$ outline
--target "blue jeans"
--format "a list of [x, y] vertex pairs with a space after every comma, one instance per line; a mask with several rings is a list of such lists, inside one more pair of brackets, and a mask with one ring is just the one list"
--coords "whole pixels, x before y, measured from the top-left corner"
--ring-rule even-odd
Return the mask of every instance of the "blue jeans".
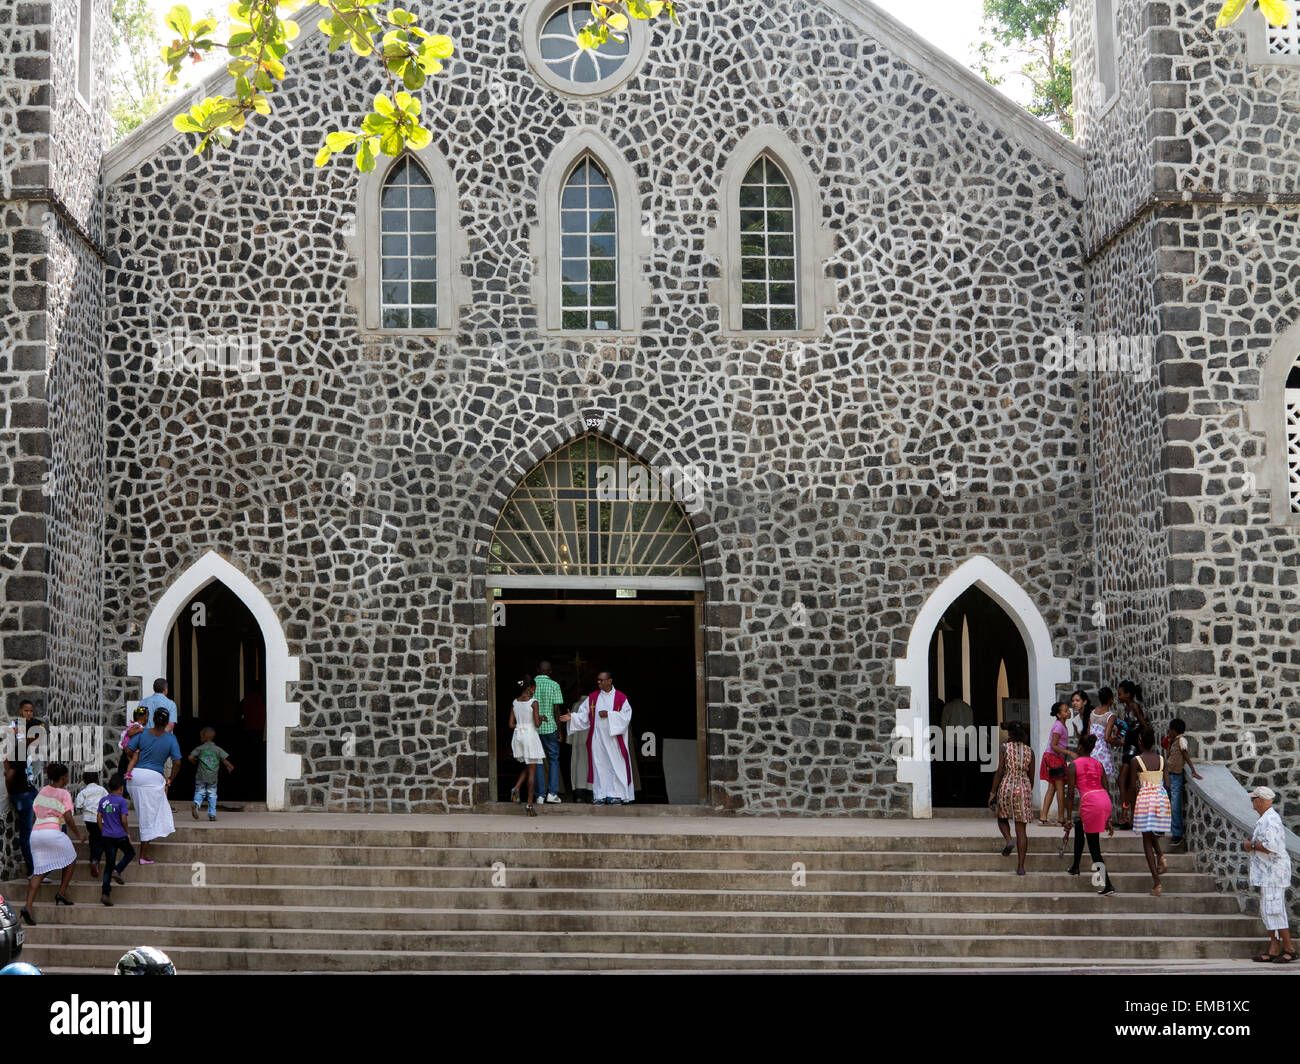
[[15, 810], [21, 850], [29, 875], [34, 867], [34, 862], [30, 846], [30, 838], [34, 822], [33, 802], [36, 795], [35, 791], [10, 796], [11, 802]]
[[537, 796], [539, 800], [545, 796], [558, 793], [560, 782], [559, 755], [560, 746], [558, 730], [549, 734], [539, 735], [547, 758], [538, 769], [537, 780]]
[[200, 808], [206, 797], [209, 816], [215, 817], [217, 797], [217, 782], [207, 783], [195, 781], [194, 804]]
[[1169, 773], [1170, 786], [1169, 791], [1171, 807], [1171, 834], [1174, 839], [1181, 839], [1183, 835], [1183, 807], [1184, 773]]

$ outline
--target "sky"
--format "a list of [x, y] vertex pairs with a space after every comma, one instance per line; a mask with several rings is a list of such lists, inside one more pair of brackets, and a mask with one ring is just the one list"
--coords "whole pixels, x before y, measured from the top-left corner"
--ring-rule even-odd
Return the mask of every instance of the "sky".
[[[980, 36], [983, 3], [979, 0], [870, 0], [874, 4], [911, 28], [964, 66], [971, 67], [973, 58], [972, 48]], [[202, 12], [221, 10], [226, 4], [214, 0], [150, 0], [151, 6], [158, 12], [160, 35], [168, 32], [162, 24], [162, 17], [176, 2], [187, 2], [196, 17]], [[1023, 79], [1011, 77], [1000, 89], [1019, 102], [1024, 103]], [[198, 82], [191, 72], [199, 69], [186, 66], [184, 79]], [[682, 9], [688, 12], [690, 0], [682, 0]]]

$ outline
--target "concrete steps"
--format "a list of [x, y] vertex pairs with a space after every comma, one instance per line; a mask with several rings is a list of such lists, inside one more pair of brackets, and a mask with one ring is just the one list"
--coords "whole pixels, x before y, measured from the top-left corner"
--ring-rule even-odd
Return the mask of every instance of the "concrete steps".
[[[99, 883], [90, 878], [82, 845], [70, 907], [54, 907], [51, 888], [43, 887], [23, 958], [50, 971], [110, 970], [124, 950], [144, 943], [164, 949], [183, 972], [779, 971], [1104, 969], [1125, 971], [1225, 964], [1245, 958], [1261, 936], [1257, 919], [1242, 915], [1234, 898], [1220, 895], [1187, 854], [1171, 854], [1162, 898], [1153, 898], [1139, 840], [1125, 835], [1102, 843], [1119, 896], [1099, 898], [1087, 877], [1067, 877], [1054, 834], [1034, 836], [1024, 878], [983, 821], [959, 821], [908, 831], [836, 835], [821, 822], [808, 832], [749, 832], [740, 820], [696, 821], [692, 834], [666, 833], [648, 818], [622, 831], [616, 821], [564, 817], [566, 827], [515, 827], [514, 818], [483, 819], [483, 831], [393, 827], [393, 819], [371, 826], [365, 816], [334, 817], [318, 828], [309, 813], [291, 828], [265, 826], [268, 814], [241, 814], [214, 824], [177, 818], [178, 832], [156, 849], [161, 864], [130, 867], [110, 909], [99, 904]], [[22, 884], [7, 884], [6, 897], [21, 899]], [[1176, 914], [1180, 934], [1167, 933]]]

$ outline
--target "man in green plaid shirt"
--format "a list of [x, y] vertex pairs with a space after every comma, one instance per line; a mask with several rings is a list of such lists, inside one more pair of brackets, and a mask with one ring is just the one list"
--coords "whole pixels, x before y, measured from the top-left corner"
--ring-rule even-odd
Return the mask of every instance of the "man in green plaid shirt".
[[541, 720], [538, 731], [546, 756], [546, 763], [539, 769], [537, 781], [538, 800], [556, 804], [561, 801], [558, 792], [560, 778], [559, 763], [560, 738], [553, 708], [564, 703], [563, 693], [559, 685], [550, 676], [551, 664], [548, 660], [539, 663], [535, 684], [534, 697], [538, 704]]

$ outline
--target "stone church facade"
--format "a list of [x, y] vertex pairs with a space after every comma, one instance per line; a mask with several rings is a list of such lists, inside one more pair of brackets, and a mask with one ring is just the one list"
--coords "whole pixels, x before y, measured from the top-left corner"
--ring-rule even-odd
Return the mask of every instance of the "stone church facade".
[[[1067, 142], [863, 0], [781, 0], [762, 12], [720, 0], [690, 4], [683, 27], [636, 27], [624, 60], [593, 84], [565, 80], [538, 43], [562, 4], [438, 4], [423, 19], [457, 41], [457, 56], [424, 92], [434, 143], [415, 158], [438, 205], [424, 317], [390, 318], [380, 219], [392, 160], [364, 178], [342, 159], [313, 169], [318, 142], [377, 91], [367, 63], [326, 52], [310, 11], [273, 113], [208, 160], [170, 126], [180, 103], [104, 152], [106, 2], [18, 0], [0, 57], [4, 388], [3, 686], [7, 710], [34, 691], [53, 722], [118, 725], [164, 664], [169, 628], [195, 592], [217, 579], [255, 616], [266, 644], [268, 804], [291, 809], [445, 811], [492, 802], [501, 691], [494, 675], [494, 531], [517, 485], [546, 457], [590, 435], [651, 466], [703, 471], [690, 523], [698, 551], [701, 802], [720, 811], [851, 816], [930, 815], [929, 766], [891, 757], [894, 730], [930, 713], [930, 639], [952, 602], [976, 586], [1011, 616], [1026, 647], [1030, 717], [1040, 747], [1052, 698], [1136, 677], [1157, 720], [1185, 717], [1205, 756], [1284, 787], [1296, 768], [1298, 513], [1287, 456], [1285, 381], [1300, 349], [1292, 308], [1300, 74], [1280, 45], [1214, 31], [1211, 2], [1072, 5], [1079, 143]], [[618, 250], [592, 270], [613, 270], [612, 294], [584, 290], [603, 309], [578, 323], [563, 292], [564, 196], [585, 159], [612, 191]], [[769, 319], [746, 313], [740, 196], [761, 159], [792, 193], [794, 275], [769, 288]], [[1060, 351], [1084, 338], [1129, 345], [1118, 363], [1062, 367]], [[89, 17], [89, 77], [71, 44]]]

